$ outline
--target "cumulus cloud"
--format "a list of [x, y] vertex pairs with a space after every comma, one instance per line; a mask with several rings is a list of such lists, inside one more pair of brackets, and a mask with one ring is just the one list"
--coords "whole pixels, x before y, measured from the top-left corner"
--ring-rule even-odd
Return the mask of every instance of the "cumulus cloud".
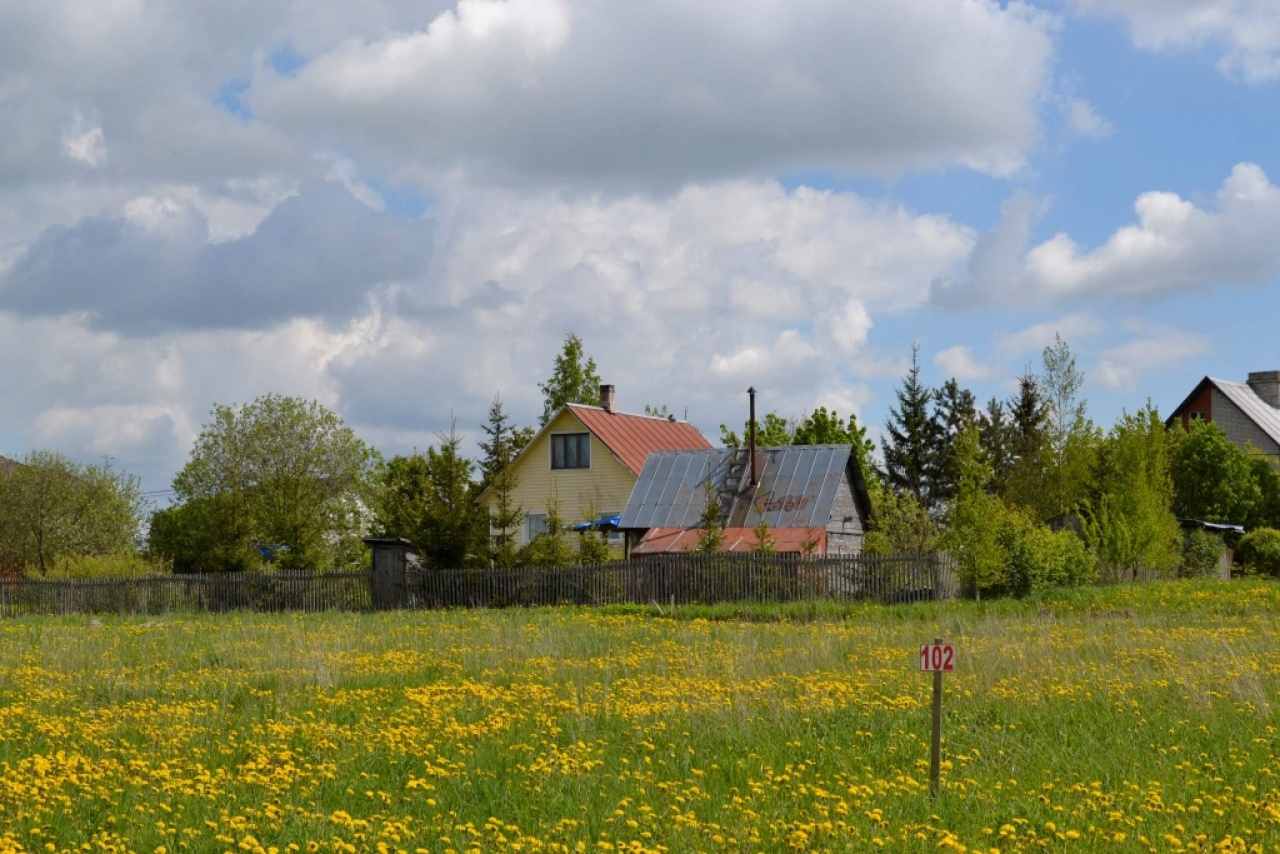
[[941, 281], [934, 287], [934, 300], [946, 306], [969, 306], [998, 303], [1037, 306], [1094, 297], [1149, 298], [1225, 285], [1258, 285], [1271, 281], [1280, 271], [1280, 242], [1274, 238], [1280, 226], [1280, 191], [1256, 164], [1239, 163], [1209, 203], [1199, 205], [1172, 192], [1154, 191], [1141, 194], [1134, 204], [1138, 223], [1119, 228], [1104, 244], [1092, 249], [1082, 248], [1068, 234], [1060, 233], [1026, 251], [1026, 244], [1038, 210], [1025, 196], [1016, 195], [1006, 204], [1001, 222], [979, 240], [966, 275]]
[[1223, 284], [1256, 284], [1270, 280], [1280, 269], [1280, 243], [1274, 239], [1280, 224], [1280, 192], [1257, 165], [1245, 163], [1236, 166], [1208, 207], [1201, 207], [1173, 193], [1156, 191], [1141, 194], [1134, 205], [1139, 223], [1121, 228], [1102, 246], [1084, 251], [1067, 235], [1059, 234], [1029, 251], [1024, 274], [1033, 292], [1052, 297], [1088, 295], [1151, 296]]
[[[441, 198], [422, 221], [408, 221], [364, 207], [337, 184], [303, 187], [248, 236], [209, 244], [201, 217], [181, 201], [137, 199], [112, 218], [97, 218], [41, 237], [0, 284], [3, 324], [16, 349], [44, 337], [34, 376], [0, 381], [10, 399], [27, 399], [25, 435], [89, 453], [110, 452], [155, 472], [180, 463], [210, 401], [239, 402], [269, 390], [318, 397], [371, 437], [399, 446], [428, 444], [455, 413], [463, 425], [476, 423], [497, 391], [522, 421], [541, 410], [535, 385], [545, 378], [565, 332], [579, 333], [628, 410], [665, 403], [707, 429], [742, 417], [736, 402], [755, 383], [767, 408], [796, 415], [824, 399], [847, 407], [868, 399], [861, 377], [876, 370], [880, 359], [866, 344], [876, 312], [918, 306], [927, 298], [929, 282], [963, 262], [973, 242], [969, 230], [944, 218], [866, 202], [853, 194], [785, 189], [774, 181], [694, 185], [665, 198], [570, 196], [479, 190]], [[340, 260], [362, 258], [358, 276]]]
[[974, 355], [970, 347], [963, 345], [955, 345], [937, 352], [933, 360], [946, 376], [961, 381], [987, 380], [999, 376], [1000, 372], [998, 368], [981, 362]]
[[1073, 5], [1082, 12], [1121, 18], [1127, 23], [1132, 41], [1139, 48], [1150, 50], [1185, 50], [1211, 46], [1222, 53], [1218, 65], [1223, 74], [1252, 83], [1261, 83], [1280, 78], [1280, 7], [1269, 0], [1125, 0], [1072, 0]]
[[1130, 323], [1130, 329], [1137, 334], [1133, 339], [1103, 351], [1093, 372], [1104, 387], [1129, 394], [1137, 390], [1144, 375], [1152, 371], [1171, 368], [1186, 360], [1208, 353], [1211, 349], [1208, 340], [1199, 334], [1168, 326], [1147, 326], [1144, 322]]
[[1036, 103], [1049, 78], [1052, 20], [1022, 4], [969, 3], [939, 4], [922, 0], [875, 0], [853, 4], [832, 0], [800, 5], [716, 2], [695, 4], [665, 0], [634, 4], [600, 4], [573, 0], [464, 0], [422, 27], [344, 41], [317, 53], [297, 72], [283, 76], [264, 66], [245, 97], [254, 112], [295, 133], [358, 148], [403, 171], [438, 180], [451, 175], [516, 182], [587, 181], [646, 186], [803, 167], [882, 172], [959, 163], [1003, 176], [1019, 168], [1037, 133]]
[[0, 280], [0, 308], [31, 315], [85, 314], [96, 327], [133, 333], [151, 333], [176, 328], [264, 328], [294, 317], [318, 317], [338, 321], [360, 311], [371, 289], [417, 273], [421, 268], [421, 243], [426, 235], [397, 220], [379, 216], [339, 186], [314, 183], [278, 206], [248, 237], [224, 242], [211, 242], [207, 218], [191, 205], [170, 198], [141, 197], [128, 202], [118, 216], [95, 216], [67, 228], [53, 227], [36, 240]]

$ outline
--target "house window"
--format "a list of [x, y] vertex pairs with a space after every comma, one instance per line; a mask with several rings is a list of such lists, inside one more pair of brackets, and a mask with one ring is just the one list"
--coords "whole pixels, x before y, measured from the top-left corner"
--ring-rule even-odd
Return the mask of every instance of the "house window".
[[547, 518], [546, 514], [527, 514], [525, 517], [525, 542], [529, 543], [537, 536], [547, 532]]
[[1193, 422], [1206, 420], [1206, 412], [1201, 410], [1193, 410], [1188, 413], [1189, 420]]
[[573, 433], [571, 434], [556, 434], [551, 436], [552, 459], [551, 464], [552, 470], [590, 468], [590, 446], [588, 433]]

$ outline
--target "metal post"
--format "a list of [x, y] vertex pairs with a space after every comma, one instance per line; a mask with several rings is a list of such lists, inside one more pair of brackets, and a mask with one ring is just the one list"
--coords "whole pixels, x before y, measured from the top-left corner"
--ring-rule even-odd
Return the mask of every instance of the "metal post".
[[[940, 669], [933, 673], [932, 730], [930, 769], [930, 798], [935, 801], [940, 795], [941, 734], [943, 689], [943, 673]], [[938, 637], [934, 643], [940, 645], [945, 643], [944, 639]]]

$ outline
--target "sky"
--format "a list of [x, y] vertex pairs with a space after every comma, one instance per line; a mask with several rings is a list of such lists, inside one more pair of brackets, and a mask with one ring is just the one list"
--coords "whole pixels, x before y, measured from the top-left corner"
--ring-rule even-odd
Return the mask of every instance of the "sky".
[[161, 501], [212, 407], [278, 393], [320, 400], [386, 455], [427, 448], [452, 424], [473, 441], [496, 394], [518, 423], [536, 423], [544, 381], [567, 333], [578, 334], [625, 412], [664, 405], [711, 436], [746, 419], [747, 386], [758, 388], [760, 408], [795, 418], [820, 405], [856, 415], [878, 437], [916, 345], [923, 381], [936, 387], [952, 376], [983, 401], [1005, 397], [1058, 333], [1076, 354], [1091, 415], [1102, 426], [1150, 401], [1167, 413], [1207, 374], [1241, 382], [1250, 371], [1280, 369], [1280, 4], [1272, 0], [799, 0], [457, 0], [263, 0], [248, 5], [196, 0], [71, 0], [0, 4], [0, 429], [0, 455], [50, 449], [89, 463], [108, 457]]

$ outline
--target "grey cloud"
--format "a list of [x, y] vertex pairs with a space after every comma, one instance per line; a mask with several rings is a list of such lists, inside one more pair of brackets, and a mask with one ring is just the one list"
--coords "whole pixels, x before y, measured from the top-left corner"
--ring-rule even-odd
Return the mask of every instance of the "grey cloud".
[[68, 228], [51, 228], [37, 239], [0, 282], [0, 308], [28, 315], [88, 314], [94, 326], [139, 335], [179, 328], [261, 329], [298, 316], [343, 321], [360, 311], [371, 289], [417, 274], [422, 268], [429, 228], [421, 223], [410, 223], [370, 210], [338, 185], [315, 183], [279, 205], [248, 238], [209, 244], [205, 217], [188, 206], [157, 203], [161, 209], [141, 220], [97, 215]]
[[882, 172], [959, 163], [1001, 174], [1017, 168], [1038, 132], [1036, 101], [1048, 80], [1052, 51], [1046, 20], [1019, 6], [932, 3], [925, 0], [758, 5], [668, 2], [600, 4], [552, 0], [514, 0], [485, 7], [485, 26], [469, 20], [481, 7], [461, 5], [426, 28], [368, 41], [350, 40], [320, 54], [294, 78], [260, 74], [248, 96], [256, 112], [298, 133], [358, 148], [402, 169], [438, 177], [453, 174], [517, 182], [573, 181], [636, 186], [803, 168]]
[[1002, 204], [1001, 216], [995, 227], [977, 238], [963, 275], [943, 279], [934, 283], [932, 297], [934, 303], [950, 308], [965, 308], [1008, 301], [1016, 303], [1023, 300], [1023, 264], [1033, 227], [1044, 211], [1045, 203], [1026, 191], [1018, 190]]

